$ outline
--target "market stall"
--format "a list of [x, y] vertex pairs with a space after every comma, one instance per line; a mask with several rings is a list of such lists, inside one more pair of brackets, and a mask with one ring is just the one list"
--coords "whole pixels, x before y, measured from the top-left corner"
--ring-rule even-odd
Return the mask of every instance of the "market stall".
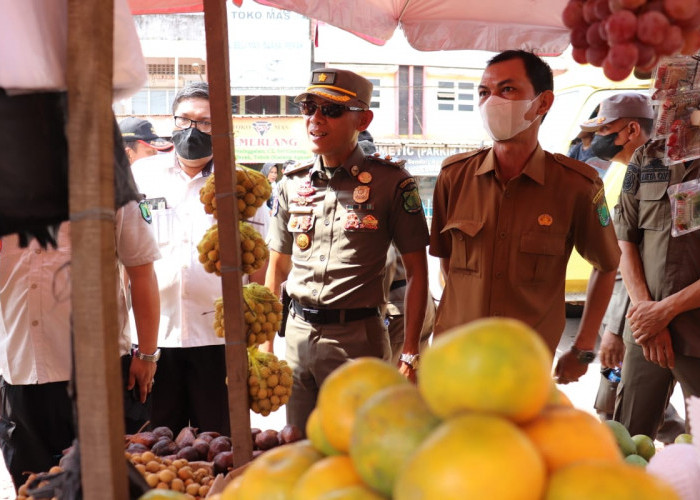
[[[74, 221], [73, 266], [86, 270], [73, 280], [73, 297], [83, 493], [84, 498], [120, 499], [127, 498], [119, 390], [119, 370], [116, 353], [109, 331], [114, 322], [113, 278], [106, 270], [114, 258], [114, 249], [109, 236], [111, 221], [99, 214], [107, 211], [111, 199], [112, 141], [111, 129], [107, 126], [111, 103], [112, 2], [69, 0], [69, 55], [71, 214], [93, 214]], [[375, 43], [390, 37], [399, 24], [411, 43], [423, 50], [470, 49], [497, 50], [520, 47], [548, 54], [560, 53], [569, 42], [569, 30], [561, 23], [560, 14], [566, 4], [564, 0], [514, 2], [510, 9], [498, 9], [484, 2], [456, 0], [409, 2], [386, 1], [386, 10], [367, 14], [364, 2], [326, 2], [258, 1], [263, 4], [292, 9], [351, 31]], [[220, 209], [223, 298], [225, 304], [226, 348], [234, 467], [248, 462], [252, 454], [248, 407], [236, 403], [247, 400], [247, 366], [241, 312], [242, 299], [240, 286], [238, 216], [232, 205], [234, 188], [232, 170], [222, 168], [217, 171], [216, 194]], [[221, 165], [233, 165], [235, 159], [230, 118], [229, 65], [225, 0], [129, 0], [133, 14], [205, 11], [208, 61], [213, 117], [213, 153]], [[346, 24], [331, 16], [333, 10], [350, 22]]]

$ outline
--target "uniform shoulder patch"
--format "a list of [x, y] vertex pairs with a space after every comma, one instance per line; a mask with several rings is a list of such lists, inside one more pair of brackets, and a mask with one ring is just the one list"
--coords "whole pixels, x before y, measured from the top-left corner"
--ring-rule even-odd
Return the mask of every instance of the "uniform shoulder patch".
[[144, 200], [139, 201], [139, 207], [142, 218], [148, 223], [151, 224], [152, 222], [152, 214], [150, 209], [150, 205]]
[[474, 156], [486, 150], [486, 148], [481, 148], [474, 150], [449, 156], [443, 160], [441, 164], [441, 168], [445, 168], [451, 165], [459, 162]]
[[402, 159], [395, 159], [388, 155], [382, 157], [379, 153], [375, 153], [371, 155], [366, 155], [366, 159], [380, 163], [384, 165], [391, 166], [395, 168], [401, 168], [406, 164], [406, 160]]
[[555, 161], [566, 167], [579, 173], [585, 177], [593, 181], [598, 177], [598, 173], [594, 168], [587, 164], [569, 157], [560, 153], [556, 153], [552, 155]]
[[284, 170], [283, 174], [286, 176], [294, 174], [309, 169], [313, 166], [314, 162], [310, 161], [305, 163], [303, 162], [299, 164], [293, 166], [289, 166]]

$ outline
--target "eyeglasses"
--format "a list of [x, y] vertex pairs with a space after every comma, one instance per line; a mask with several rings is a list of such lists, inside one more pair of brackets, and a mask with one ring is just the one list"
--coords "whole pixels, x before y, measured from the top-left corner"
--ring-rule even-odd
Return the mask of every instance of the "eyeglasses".
[[297, 104], [301, 113], [306, 116], [313, 116], [319, 108], [323, 116], [331, 118], [337, 118], [347, 111], [367, 111], [363, 108], [357, 107], [350, 107], [339, 104], [327, 104], [319, 105], [313, 101], [302, 101]]
[[188, 118], [180, 116], [175, 116], [174, 118], [175, 126], [180, 129], [187, 129], [193, 126], [202, 132], [207, 133], [207, 134], [211, 133], [212, 125], [211, 121], [200, 121], [192, 120]]

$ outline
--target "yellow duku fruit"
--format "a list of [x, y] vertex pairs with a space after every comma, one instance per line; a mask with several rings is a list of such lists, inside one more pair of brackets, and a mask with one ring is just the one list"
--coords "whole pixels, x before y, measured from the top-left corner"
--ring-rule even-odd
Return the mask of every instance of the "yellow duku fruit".
[[551, 476], [543, 500], [586, 500], [602, 498], [608, 498], [618, 500], [681, 500], [672, 488], [662, 480], [648, 473], [642, 468], [621, 462], [615, 463], [595, 461], [588, 461], [562, 468]]
[[292, 494], [292, 500], [317, 500], [323, 495], [353, 485], [361, 485], [362, 481], [354, 467], [351, 459], [345, 455], [338, 455], [324, 458], [312, 465], [300, 478], [294, 487]]
[[320, 424], [319, 412], [318, 408], [314, 408], [308, 418], [306, 425], [306, 435], [316, 449], [327, 456], [337, 455], [341, 453], [331, 445], [326, 437]]
[[320, 389], [317, 404], [322, 429], [332, 447], [346, 454], [349, 450], [350, 437], [358, 409], [366, 400], [379, 390], [392, 385], [407, 384], [407, 379], [399, 373], [396, 367], [377, 358], [363, 357], [345, 363], [330, 374], [325, 380]]
[[618, 463], [623, 459], [613, 435], [609, 429], [595, 417], [584, 411], [573, 408], [561, 407], [547, 407], [536, 419], [520, 426], [534, 444], [544, 459], [550, 473], [568, 465], [587, 460], [601, 460]]
[[422, 359], [418, 380], [421, 394], [433, 412], [439, 416], [446, 417], [472, 410], [498, 414], [517, 422], [524, 422], [536, 416], [545, 405], [550, 395], [552, 356], [544, 342], [536, 332], [519, 320], [500, 318], [488, 318], [475, 321], [452, 329], [437, 337]]
[[546, 477], [545, 466], [542, 459], [533, 445], [516, 425], [502, 417], [473, 413], [451, 418], [438, 427], [413, 454], [399, 475], [393, 493], [393, 500], [435, 499], [440, 500], [488, 499], [493, 500], [540, 500], [544, 490]]
[[272, 353], [259, 351], [257, 346], [247, 348], [248, 358], [248, 388], [250, 409], [254, 412], [266, 416], [275, 411], [288, 402], [291, 393], [293, 382], [293, 372], [285, 360], [280, 360]]
[[385, 495], [390, 496], [398, 474], [407, 460], [429, 434], [440, 424], [440, 420], [430, 411], [414, 385], [410, 384], [402, 384], [383, 389], [371, 397], [360, 407], [352, 433], [350, 448], [350, 455], [358, 472], [366, 484]]
[[315, 450], [309, 441], [305, 440], [273, 448], [262, 454], [252, 462], [242, 476], [240, 486], [236, 494], [236, 500], [287, 500], [291, 498], [292, 491], [296, 483], [306, 470], [323, 457], [319, 452]]

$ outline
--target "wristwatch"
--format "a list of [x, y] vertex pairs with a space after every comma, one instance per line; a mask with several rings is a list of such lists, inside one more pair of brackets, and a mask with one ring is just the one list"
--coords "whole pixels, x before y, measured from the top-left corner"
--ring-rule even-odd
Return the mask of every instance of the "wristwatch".
[[584, 364], [589, 364], [595, 359], [596, 355], [595, 351], [581, 350], [572, 345], [571, 347], [571, 351], [576, 357], [579, 363]]
[[145, 354], [141, 352], [138, 348], [133, 348], [132, 355], [138, 359], [145, 361], [152, 362], [157, 362], [160, 357], [160, 350], [158, 347], [153, 354]]
[[402, 353], [399, 358], [399, 360], [409, 365], [415, 370], [419, 369], [418, 368], [420, 354], [416, 353], [417, 354], [410, 354]]

